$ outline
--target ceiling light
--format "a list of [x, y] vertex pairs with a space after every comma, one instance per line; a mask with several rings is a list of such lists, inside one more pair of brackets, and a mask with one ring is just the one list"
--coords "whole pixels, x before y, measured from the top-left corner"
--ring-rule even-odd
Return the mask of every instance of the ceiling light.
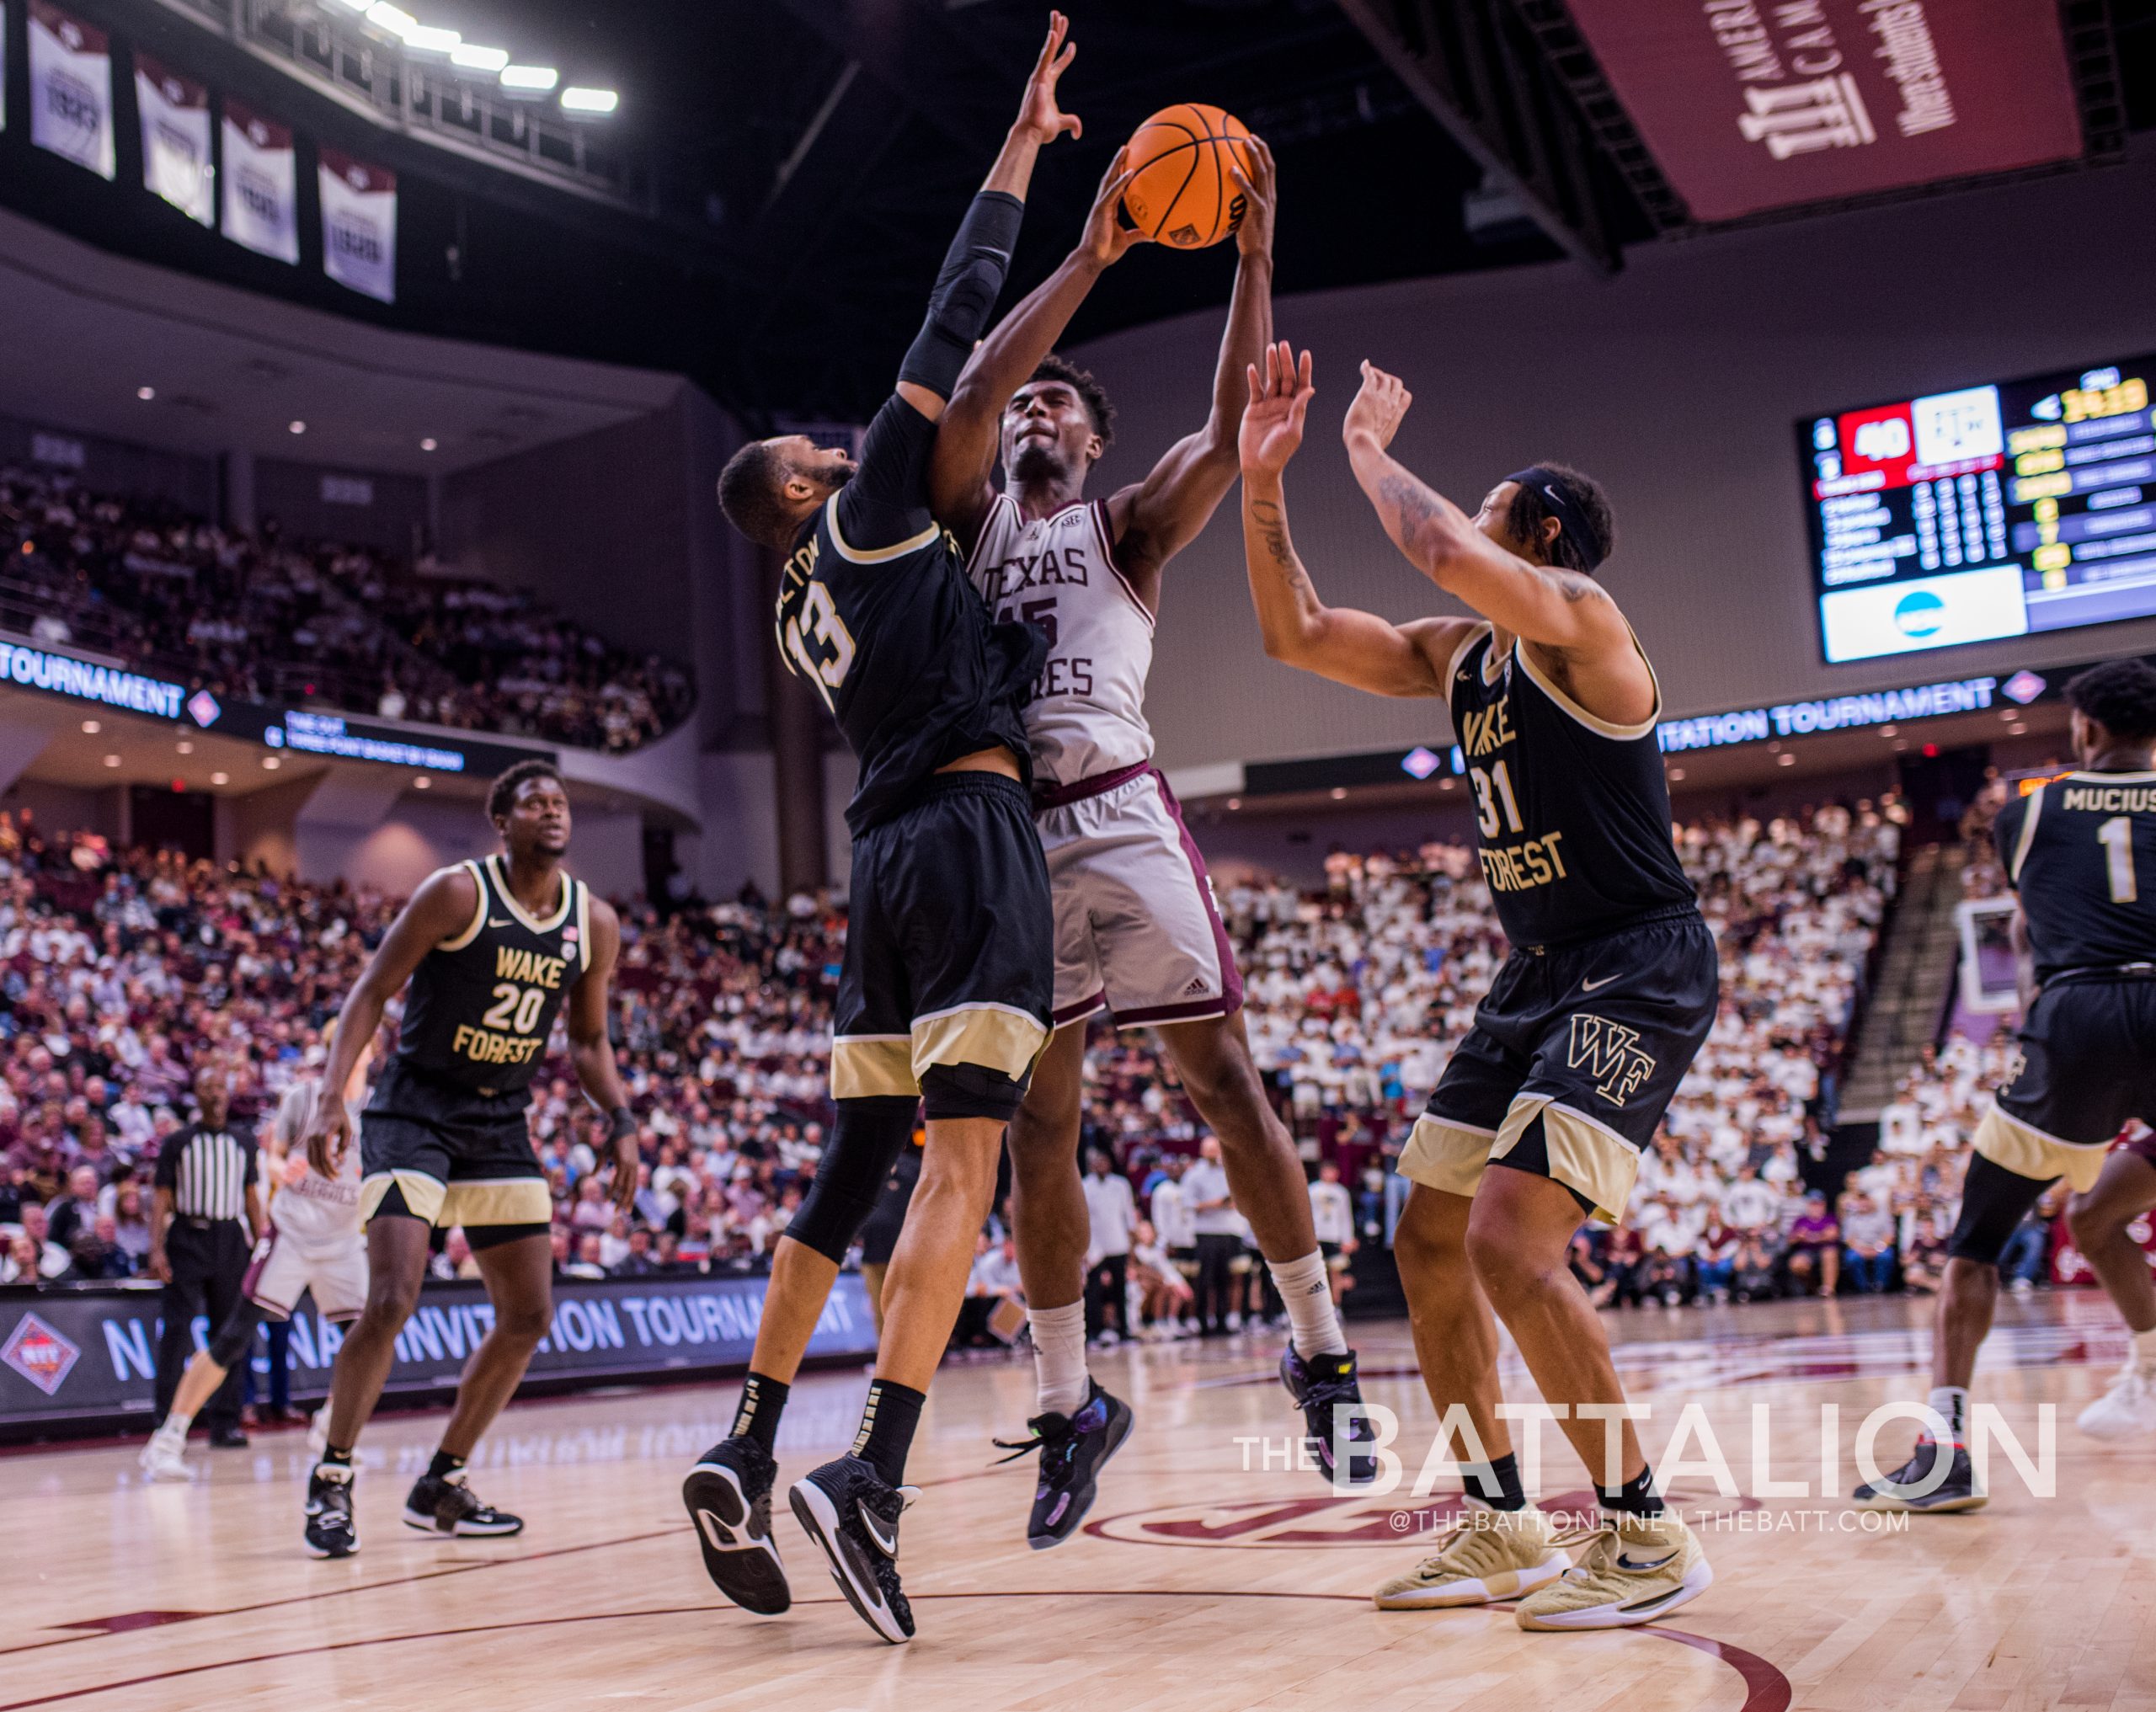
[[469, 44], [461, 44], [451, 48], [449, 56], [451, 64], [460, 68], [497, 74], [510, 64], [510, 56], [507, 50]]
[[572, 87], [563, 90], [560, 99], [561, 105], [565, 111], [589, 115], [606, 115], [613, 113], [619, 105], [618, 92], [601, 88]]
[[1778, 756], [1778, 765], [1785, 766], [1795, 765], [1796, 759], [1793, 754], [1785, 753]]
[[1879, 728], [1879, 734], [1883, 738], [1892, 738], [1898, 734], [1898, 726], [1893, 723], [1886, 723]]
[[1685, 776], [1684, 769], [1673, 767], [1668, 770], [1668, 778], [1673, 781], [1682, 781]]
[[438, 449], [438, 441], [433, 437], [422, 438], [419, 448], [425, 452], [432, 452]]
[[277, 771], [281, 765], [280, 758], [275, 755], [270, 755], [263, 758], [261, 765], [264, 771]]
[[461, 41], [461, 34], [455, 30], [435, 27], [417, 25], [403, 34], [408, 51], [446, 54], [452, 51]]
[[137, 387], [136, 395], [141, 402], [150, 402], [155, 399], [156, 394], [154, 387], [146, 385]]
[[295, 419], [288, 424], [288, 430], [291, 435], [303, 435], [307, 430], [307, 425], [304, 420]]
[[1231, 811], [1239, 810], [1241, 806], [1241, 800], [1238, 797], [1231, 797], [1227, 800], [1226, 808]]
[[192, 755], [195, 745], [189, 740], [181, 740], [176, 745], [177, 752], [181, 755]]
[[504, 89], [542, 93], [552, 91], [558, 82], [559, 72], [552, 67], [510, 65], [503, 67], [499, 73], [499, 80]]
[[227, 772], [221, 771], [213, 771], [210, 776], [211, 783], [214, 786], [221, 786], [229, 783], [229, 776]]
[[1336, 801], [1343, 799], [1347, 797], [1348, 792], [1345, 787], [1334, 787], [1330, 793], [1331, 798]]
[[121, 765], [122, 759], [118, 754], [109, 754], [103, 758], [103, 763], [105, 767], [116, 769]]
[[101, 723], [95, 719], [86, 719], [82, 722], [81, 728], [84, 734], [95, 735], [101, 730]]
[[338, 0], [338, 3], [347, 9], [355, 13], [365, 13], [373, 0]]
[[390, 33], [403, 38], [419, 27], [415, 17], [384, 0], [378, 0], [378, 3], [371, 4], [364, 13], [367, 21]]
[[416, 776], [414, 781], [414, 788], [424, 790], [430, 787], [431, 781], [428, 776], [423, 774]]

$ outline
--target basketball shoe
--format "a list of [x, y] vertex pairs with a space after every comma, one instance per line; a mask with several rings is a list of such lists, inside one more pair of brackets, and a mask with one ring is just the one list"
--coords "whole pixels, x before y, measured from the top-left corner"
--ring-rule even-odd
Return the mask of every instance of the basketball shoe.
[[683, 1481], [682, 1498], [696, 1528], [706, 1571], [712, 1584], [734, 1604], [757, 1614], [777, 1614], [790, 1608], [790, 1590], [771, 1531], [771, 1502], [776, 1476], [776, 1460], [759, 1441], [744, 1434], [723, 1439], [704, 1453]]
[[1946, 1474], [1935, 1488], [1919, 1496], [1891, 1490], [1920, 1485], [1936, 1472], [1940, 1446], [1931, 1439], [1920, 1437], [1909, 1460], [1877, 1483], [1866, 1482], [1856, 1487], [1851, 1499], [1859, 1508], [1891, 1513], [1956, 1513], [1982, 1509], [1988, 1502], [1988, 1496], [1977, 1483], [1971, 1458], [1966, 1448], [1955, 1444]]
[[1705, 1592], [1713, 1581], [1713, 1572], [1695, 1536], [1674, 1511], [1652, 1516], [1604, 1512], [1598, 1526], [1556, 1539], [1557, 1546], [1583, 1544], [1587, 1549], [1577, 1563], [1524, 1597], [1515, 1609], [1520, 1628], [1534, 1630], [1586, 1629], [1630, 1626], [1652, 1622]]
[[1034, 1437], [1020, 1442], [993, 1441], [1013, 1454], [1000, 1460], [1008, 1463], [1037, 1450], [1041, 1453], [1038, 1481], [1028, 1522], [1027, 1541], [1034, 1550], [1046, 1549], [1064, 1541], [1076, 1531], [1096, 1499], [1097, 1474], [1128, 1437], [1134, 1420], [1129, 1405], [1091, 1379], [1088, 1400], [1071, 1416], [1051, 1411], [1027, 1420]]
[[137, 1461], [152, 1481], [187, 1481], [195, 1479], [195, 1472], [184, 1461], [185, 1434], [173, 1430], [169, 1422], [153, 1433], [139, 1454]]
[[321, 1558], [340, 1558], [355, 1554], [360, 1549], [353, 1513], [354, 1472], [348, 1464], [318, 1463], [311, 1475], [306, 1504], [304, 1540], [308, 1554]]
[[2114, 1441], [2137, 1437], [2156, 1430], [2156, 1377], [2143, 1368], [2136, 1358], [2131, 1358], [2113, 1379], [2106, 1391], [2079, 1413], [2077, 1422], [2081, 1431], [2100, 1440]]
[[[1328, 1484], [1335, 1480], [1336, 1409], [1345, 1406], [1349, 1411], [1345, 1437], [1349, 1444], [1375, 1441], [1374, 1424], [1363, 1409], [1354, 1352], [1304, 1358], [1290, 1342], [1278, 1366], [1282, 1382], [1305, 1416], [1306, 1443]], [[1375, 1456], [1349, 1453], [1347, 1483], [1359, 1485], [1375, 1481], [1379, 1465]]]
[[1562, 1575], [1571, 1565], [1546, 1517], [1532, 1506], [1517, 1512], [1499, 1511], [1470, 1494], [1463, 1514], [1438, 1539], [1437, 1551], [1409, 1572], [1383, 1583], [1373, 1597], [1378, 1608], [1388, 1610], [1416, 1610], [1487, 1603], [1519, 1597]]
[[460, 1467], [443, 1475], [423, 1475], [412, 1489], [405, 1502], [403, 1519], [407, 1526], [424, 1531], [459, 1537], [505, 1537], [520, 1533], [524, 1526], [522, 1518], [499, 1511], [480, 1501], [469, 1487], [467, 1470]]
[[918, 1496], [917, 1487], [890, 1487], [866, 1460], [848, 1454], [819, 1468], [791, 1487], [790, 1503], [794, 1513], [827, 1558], [833, 1578], [857, 1614], [885, 1640], [899, 1645], [912, 1639], [915, 1624], [897, 1569], [899, 1522], [903, 1512]]

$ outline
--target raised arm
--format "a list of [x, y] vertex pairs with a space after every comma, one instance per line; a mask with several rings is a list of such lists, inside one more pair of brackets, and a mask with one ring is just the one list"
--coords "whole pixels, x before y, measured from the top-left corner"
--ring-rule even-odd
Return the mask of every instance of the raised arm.
[[1239, 435], [1246, 570], [1267, 656], [1353, 687], [1390, 696], [1433, 696], [1444, 693], [1443, 666], [1470, 627], [1464, 620], [1427, 619], [1401, 627], [1369, 612], [1325, 606], [1293, 546], [1285, 509], [1283, 472], [1300, 443], [1307, 408], [1315, 391], [1309, 352], [1298, 360], [1285, 344], [1265, 350], [1262, 371], [1255, 364], [1246, 371], [1246, 399]]
[[1118, 214], [1123, 193], [1134, 175], [1125, 170], [1125, 154], [1118, 151], [1102, 179], [1079, 243], [1054, 273], [1006, 315], [972, 355], [942, 414], [929, 470], [931, 504], [936, 518], [970, 549], [993, 498], [991, 478], [999, 449], [1002, 415], [1009, 400], [1051, 351], [1101, 275], [1145, 236], [1121, 223]]
[[1236, 234], [1238, 267], [1216, 367], [1210, 409], [1204, 426], [1173, 445], [1143, 481], [1110, 497], [1109, 508], [1118, 561], [1149, 600], [1154, 596], [1153, 580], [1165, 563], [1202, 531], [1237, 477], [1237, 428], [1246, 400], [1246, 376], [1271, 344], [1273, 248], [1276, 204], [1275, 168], [1269, 150], [1261, 139], [1251, 139], [1251, 174], [1230, 168], [1246, 206]]
[[1387, 449], [1412, 398], [1399, 380], [1364, 361], [1362, 384], [1342, 429], [1353, 472], [1390, 538], [1412, 564], [1505, 632], [1565, 654], [1588, 654], [1621, 647], [1625, 656], [1636, 657], [1628, 627], [1615, 605], [1590, 577], [1566, 568], [1536, 565], [1509, 552], [1480, 531], [1467, 513], [1430, 488], [1391, 456]]

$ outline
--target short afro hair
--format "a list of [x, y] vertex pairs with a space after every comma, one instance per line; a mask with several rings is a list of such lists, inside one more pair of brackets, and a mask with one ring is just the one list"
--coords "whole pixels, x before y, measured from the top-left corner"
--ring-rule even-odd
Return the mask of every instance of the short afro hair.
[[566, 791], [562, 774], [552, 761], [537, 756], [515, 762], [494, 780], [488, 793], [486, 809], [490, 822], [506, 817], [514, 807], [517, 792], [523, 784], [536, 778], [550, 779]]
[[2101, 664], [2078, 675], [2068, 684], [2065, 693], [2070, 706], [2122, 741], [2140, 745], [2156, 741], [2156, 669], [2140, 659], [2127, 658]]
[[[1593, 478], [1567, 465], [1545, 461], [1533, 467], [1545, 472], [1595, 539], [1582, 543], [1564, 525], [1548, 548], [1551, 564], [1591, 576], [1598, 564], [1608, 558], [1614, 545], [1614, 517], [1605, 491]], [[1559, 515], [1530, 483], [1519, 483], [1508, 515], [1508, 525], [1515, 540], [1540, 541], [1543, 521]]]
[[783, 552], [791, 548], [800, 523], [783, 502], [782, 489], [794, 467], [773, 440], [757, 440], [744, 444], [726, 463], [718, 482], [718, 496], [723, 512], [735, 529], [752, 542]]
[[1100, 438], [1104, 452], [1113, 442], [1116, 411], [1103, 387], [1090, 371], [1084, 370], [1056, 353], [1043, 357], [1027, 384], [1051, 380], [1070, 386], [1085, 404], [1096, 435]]

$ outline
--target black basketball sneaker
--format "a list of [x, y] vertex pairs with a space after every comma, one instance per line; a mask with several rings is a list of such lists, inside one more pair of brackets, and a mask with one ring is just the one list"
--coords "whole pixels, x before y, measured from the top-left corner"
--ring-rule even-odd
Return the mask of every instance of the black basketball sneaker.
[[1069, 1416], [1052, 1411], [1028, 1419], [1033, 1438], [1018, 1442], [993, 1441], [1013, 1454], [1000, 1460], [1006, 1463], [1037, 1451], [1040, 1453], [1038, 1478], [1028, 1523], [1027, 1540], [1033, 1550], [1045, 1549], [1063, 1542], [1076, 1531], [1095, 1500], [1098, 1472], [1127, 1438], [1134, 1421], [1129, 1405], [1103, 1389], [1095, 1379], [1086, 1402]]
[[821, 1466], [791, 1487], [790, 1503], [796, 1516], [828, 1558], [833, 1578], [858, 1615], [887, 1641], [899, 1645], [912, 1639], [915, 1625], [896, 1569], [899, 1517], [918, 1495], [918, 1488], [889, 1486], [865, 1459], [848, 1455]]
[[360, 1547], [353, 1516], [354, 1471], [349, 1464], [323, 1463], [315, 1467], [311, 1476], [306, 1502], [304, 1539], [309, 1555], [322, 1558], [339, 1558], [355, 1555]]
[[707, 1574], [715, 1587], [736, 1605], [757, 1614], [777, 1614], [790, 1608], [790, 1590], [771, 1532], [771, 1501], [776, 1472], [774, 1457], [756, 1439], [742, 1435], [726, 1437], [705, 1453], [683, 1481], [682, 1499], [696, 1528]]
[[1935, 1487], [1920, 1495], [1892, 1490], [1920, 1486], [1937, 1472], [1939, 1454], [1943, 1447], [1929, 1438], [1919, 1440], [1910, 1460], [1878, 1482], [1860, 1484], [1853, 1492], [1851, 1500], [1859, 1508], [1892, 1513], [1956, 1513], [1982, 1509], [1988, 1502], [1988, 1495], [1977, 1485], [1972, 1460], [1967, 1448], [1955, 1444], [1945, 1475]]
[[[1302, 1358], [1291, 1341], [1280, 1363], [1281, 1381], [1305, 1416], [1306, 1443], [1328, 1484], [1335, 1481], [1336, 1409], [1344, 1406], [1350, 1410], [1344, 1438], [1350, 1444], [1375, 1442], [1374, 1425], [1362, 1406], [1355, 1352]], [[1376, 1457], [1350, 1453], [1346, 1478], [1350, 1485], [1374, 1482], [1379, 1469]]]
[[459, 1537], [504, 1537], [520, 1533], [524, 1525], [521, 1518], [495, 1509], [478, 1499], [469, 1489], [467, 1469], [459, 1468], [440, 1477], [424, 1474], [407, 1496], [403, 1518], [408, 1526], [424, 1531]]

